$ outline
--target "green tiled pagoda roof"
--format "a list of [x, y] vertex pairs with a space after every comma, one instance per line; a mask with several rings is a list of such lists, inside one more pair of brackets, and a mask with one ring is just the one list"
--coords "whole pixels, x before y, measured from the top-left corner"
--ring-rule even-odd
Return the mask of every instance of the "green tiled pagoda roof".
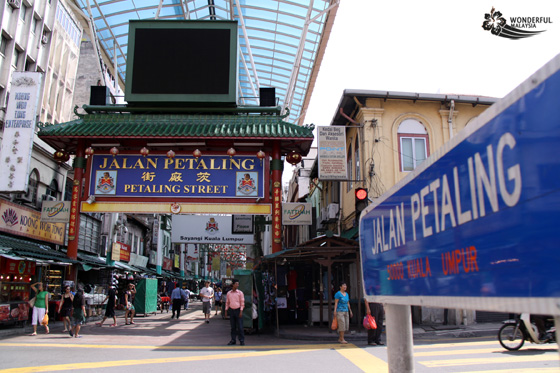
[[216, 139], [291, 140], [309, 142], [309, 146], [313, 139], [313, 126], [300, 126], [282, 121], [282, 116], [266, 115], [202, 115], [168, 114], [88, 114], [77, 120], [59, 124], [41, 124], [38, 136], [55, 148], [65, 148], [69, 150], [75, 140], [82, 139], [95, 140], [106, 139], [171, 139], [175, 140], [194, 139]]
[[89, 137], [151, 137], [174, 138], [198, 137], [210, 138], [223, 137], [246, 138], [313, 138], [312, 129], [282, 121], [280, 117], [261, 115], [237, 115], [223, 116], [213, 115], [207, 116], [170, 114], [166, 115], [128, 114], [89, 114], [80, 119], [65, 123], [53, 125], [44, 125], [39, 132], [39, 137], [56, 136]]

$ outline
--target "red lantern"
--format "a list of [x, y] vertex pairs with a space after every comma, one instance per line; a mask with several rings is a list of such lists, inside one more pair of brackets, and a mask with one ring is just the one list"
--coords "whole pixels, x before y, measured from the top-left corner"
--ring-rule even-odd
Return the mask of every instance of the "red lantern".
[[231, 158], [236, 155], [236, 150], [232, 147], [233, 148], [229, 148], [227, 151], [227, 155], [231, 156], [229, 157]]
[[148, 149], [145, 147], [144, 147], [140, 150], [140, 154], [144, 157], [146, 157], [149, 153], [149, 149]]
[[88, 147], [85, 151], [85, 154], [88, 156], [92, 156], [94, 153], [94, 149], [92, 147]]
[[262, 166], [262, 164], [263, 160], [266, 156], [265, 152], [264, 152], [261, 150], [260, 149], [258, 153], [257, 151], [257, 156], [259, 159]]
[[169, 150], [166, 155], [168, 155], [166, 156], [170, 159], [173, 159], [175, 156], [175, 152], [173, 150]]
[[119, 149], [117, 147], [113, 147], [110, 149], [110, 153], [114, 156], [118, 155], [119, 153]]
[[198, 149], [195, 149], [193, 152], [193, 156], [198, 162], [198, 159], [202, 156], [202, 152]]
[[294, 165], [298, 164], [302, 160], [302, 156], [298, 153], [294, 151], [293, 151], [286, 157], [286, 161], [291, 164]]

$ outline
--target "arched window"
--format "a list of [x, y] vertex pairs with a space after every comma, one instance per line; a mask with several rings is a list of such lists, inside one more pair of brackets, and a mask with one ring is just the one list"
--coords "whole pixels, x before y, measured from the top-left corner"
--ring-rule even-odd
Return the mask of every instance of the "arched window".
[[405, 172], [412, 171], [428, 157], [429, 141], [427, 132], [425, 128], [418, 120], [412, 119], [406, 119], [400, 123], [398, 130], [398, 136], [400, 160], [400, 170]]
[[355, 174], [355, 180], [359, 180], [361, 179], [360, 172], [360, 158], [359, 149], [360, 149], [359, 145], [359, 141], [358, 137], [356, 137], [354, 154]]
[[54, 179], [53, 179], [50, 184], [47, 188], [46, 191], [46, 195], [48, 195], [54, 197], [55, 199], [57, 198], [58, 188], [58, 184], [56, 180]]
[[35, 168], [30, 174], [29, 177], [28, 186], [27, 197], [29, 197], [30, 198], [32, 203], [35, 204], [37, 203], [38, 186], [39, 182], [39, 176], [38, 172]]
[[348, 180], [347, 185], [347, 192], [351, 191], [353, 186], [352, 181], [352, 174], [353, 176], [352, 169], [352, 144], [350, 144], [348, 149], [347, 158], [347, 176]]

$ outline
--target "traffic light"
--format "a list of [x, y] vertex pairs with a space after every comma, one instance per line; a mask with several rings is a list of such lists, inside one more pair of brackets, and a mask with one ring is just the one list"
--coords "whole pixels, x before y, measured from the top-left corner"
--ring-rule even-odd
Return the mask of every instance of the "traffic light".
[[356, 188], [355, 191], [355, 212], [356, 220], [357, 222], [359, 218], [362, 211], [363, 210], [367, 207], [368, 203], [368, 190], [365, 188]]

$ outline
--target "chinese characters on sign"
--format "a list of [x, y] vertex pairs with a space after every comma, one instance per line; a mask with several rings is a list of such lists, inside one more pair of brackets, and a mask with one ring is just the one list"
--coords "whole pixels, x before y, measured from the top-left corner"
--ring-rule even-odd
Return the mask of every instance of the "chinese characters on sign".
[[146, 157], [131, 155], [94, 155], [92, 161], [90, 189], [96, 195], [122, 197], [184, 197], [207, 198], [240, 198], [244, 197], [257, 198], [264, 198], [264, 167], [256, 156], [202, 156], [197, 160], [193, 157], [177, 157], [170, 159], [163, 155], [157, 155]]

